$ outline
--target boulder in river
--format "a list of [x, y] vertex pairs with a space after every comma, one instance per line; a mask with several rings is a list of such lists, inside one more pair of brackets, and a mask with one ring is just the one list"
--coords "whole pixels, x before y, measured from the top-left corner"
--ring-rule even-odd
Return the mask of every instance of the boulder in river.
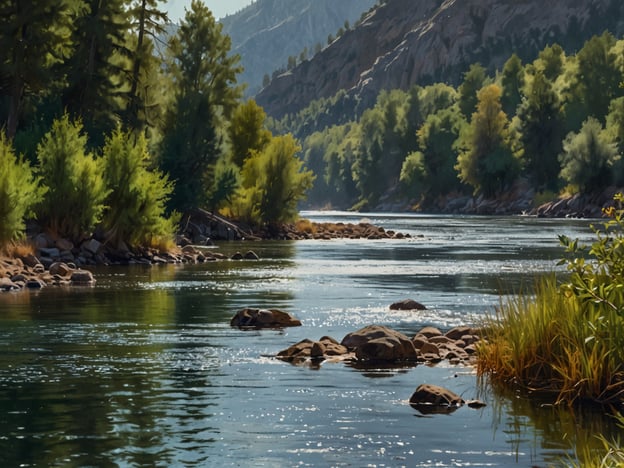
[[440, 386], [429, 384], [421, 384], [415, 391], [410, 398], [409, 402], [412, 407], [424, 414], [448, 414], [454, 411], [458, 408], [464, 405], [464, 401], [461, 397], [450, 390]]
[[311, 361], [320, 361], [329, 359], [334, 360], [339, 360], [349, 355], [348, 349], [329, 336], [324, 336], [318, 341], [313, 341], [309, 339], [305, 339], [278, 353], [277, 358], [291, 363], [299, 364]]
[[301, 322], [297, 319], [288, 313], [277, 309], [268, 309], [246, 308], [237, 312], [235, 316], [231, 320], [230, 324], [232, 327], [247, 328], [277, 328], [301, 326]]
[[405, 361], [418, 361], [419, 354], [411, 340], [403, 334], [384, 326], [376, 325], [371, 325], [354, 332], [350, 333], [343, 338], [341, 344], [351, 350], [355, 351], [356, 359], [360, 361], [382, 361], [386, 362]]

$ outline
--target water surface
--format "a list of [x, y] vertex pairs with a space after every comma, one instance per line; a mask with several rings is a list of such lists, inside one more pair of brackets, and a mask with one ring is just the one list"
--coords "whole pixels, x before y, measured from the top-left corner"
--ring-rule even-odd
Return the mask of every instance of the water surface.
[[[296, 367], [270, 357], [303, 338], [318, 339], [327, 334], [340, 340], [345, 334], [372, 323], [388, 325], [411, 336], [426, 324], [446, 329], [456, 325], [477, 323], [498, 304], [500, 294], [522, 290], [535, 274], [551, 272], [562, 253], [557, 241], [558, 233], [592, 240], [587, 221], [468, 217], [464, 218], [366, 214], [373, 223], [413, 235], [409, 240], [357, 240], [233, 243], [216, 246], [224, 254], [253, 248], [262, 260], [179, 266], [97, 268], [94, 288], [51, 288], [0, 295], [0, 458], [5, 466], [544, 466], [574, 455], [576, 445], [597, 444], [594, 434], [617, 435], [612, 422], [597, 411], [575, 414], [512, 395], [498, 395], [479, 382], [470, 368], [451, 366], [357, 369], [345, 364], [324, 364], [320, 368]], [[480, 397], [489, 404], [481, 411], [463, 407], [451, 415], [423, 416], [406, 404], [412, 392], [421, 382], [442, 385], [469, 399]], [[235, 311], [248, 306], [281, 308], [301, 318], [304, 326], [285, 330], [241, 331], [228, 326]], [[410, 297], [428, 305], [425, 312], [390, 312], [390, 303]], [[305, 213], [320, 221], [359, 221], [363, 215], [340, 213]]]

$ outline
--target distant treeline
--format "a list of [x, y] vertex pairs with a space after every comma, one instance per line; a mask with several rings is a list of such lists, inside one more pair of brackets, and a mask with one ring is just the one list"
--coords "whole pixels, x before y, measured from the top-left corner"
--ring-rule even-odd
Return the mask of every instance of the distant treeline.
[[[591, 39], [574, 55], [567, 55], [557, 43], [544, 48], [532, 63], [523, 63], [515, 53], [494, 76], [489, 76], [485, 68], [475, 62], [463, 76], [463, 81], [457, 88], [443, 83], [382, 92], [373, 108], [364, 111], [359, 118], [349, 117], [349, 110], [355, 107], [346, 93], [342, 92], [330, 99], [316, 101], [302, 112], [271, 123], [271, 128], [279, 132], [290, 131], [303, 139], [304, 161], [317, 177], [310, 199], [314, 205], [342, 207], [370, 208], [386, 198], [410, 200], [425, 207], [438, 196], [456, 192], [481, 194], [490, 197], [506, 190], [520, 177], [527, 178], [537, 191], [555, 194], [564, 189], [573, 192], [592, 192], [613, 184], [624, 185], [624, 162], [621, 157], [624, 149], [624, 42], [607, 32]], [[331, 125], [336, 115], [340, 116], [340, 124]]]

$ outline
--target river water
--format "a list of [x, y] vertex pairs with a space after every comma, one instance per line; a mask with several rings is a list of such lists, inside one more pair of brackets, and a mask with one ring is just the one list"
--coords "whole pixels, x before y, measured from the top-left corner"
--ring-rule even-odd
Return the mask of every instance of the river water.
[[[478, 380], [470, 368], [448, 365], [358, 369], [343, 363], [325, 363], [320, 368], [296, 367], [270, 357], [303, 338], [318, 339], [327, 334], [341, 340], [344, 335], [372, 323], [388, 325], [411, 336], [427, 324], [445, 329], [462, 324], [478, 324], [484, 314], [493, 312], [501, 294], [521, 290], [537, 274], [554, 271], [562, 253], [557, 240], [558, 233], [592, 241], [587, 221], [520, 218], [440, 217], [366, 214], [372, 223], [413, 235], [405, 240], [343, 240], [223, 244], [215, 248], [227, 254], [252, 248], [262, 260], [179, 266], [97, 268], [95, 288], [51, 288], [0, 295], [0, 460], [3, 466], [477, 466], [552, 466], [574, 458], [577, 447], [600, 446], [594, 435], [619, 435], [611, 419], [594, 410], [576, 413], [513, 395], [500, 395]], [[423, 416], [406, 403], [420, 383], [443, 385], [468, 399], [479, 398], [489, 404], [479, 411], [464, 407], [449, 415]], [[303, 327], [280, 330], [242, 331], [228, 326], [235, 311], [247, 306], [284, 309], [302, 320]], [[395, 312], [388, 309], [390, 303], [410, 297], [428, 306], [425, 312]], [[359, 221], [363, 214], [303, 213], [318, 221]]]

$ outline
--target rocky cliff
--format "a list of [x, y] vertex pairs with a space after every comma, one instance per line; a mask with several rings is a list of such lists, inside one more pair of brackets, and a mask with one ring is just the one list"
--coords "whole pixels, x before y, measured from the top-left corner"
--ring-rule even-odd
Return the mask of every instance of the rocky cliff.
[[558, 43], [569, 52], [575, 52], [591, 36], [609, 30], [619, 37], [624, 30], [624, 3], [620, 0], [469, 0], [387, 0], [369, 12], [362, 22], [335, 41], [312, 59], [277, 77], [256, 96], [257, 102], [264, 107], [268, 114], [278, 118], [305, 108], [312, 100], [334, 96], [340, 90], [347, 90], [348, 102], [359, 103], [360, 109], [371, 106], [380, 90], [397, 88], [406, 89], [416, 83], [425, 84], [436, 80], [458, 85], [464, 72], [471, 63], [479, 62], [491, 71], [500, 68], [514, 51], [523, 60], [533, 60], [539, 51], [549, 44]]
[[223, 31], [232, 38], [233, 52], [238, 53], [245, 69], [238, 80], [248, 84], [248, 93], [253, 94], [260, 89], [265, 74], [271, 75], [275, 70], [286, 66], [289, 56], [299, 57], [304, 48], [308, 49], [312, 55], [316, 44], [326, 45], [329, 34], [335, 36], [340, 27], [344, 27], [346, 20], [352, 25], [360, 18], [362, 14], [375, 4], [377, 0], [258, 0], [239, 12], [222, 19]]

